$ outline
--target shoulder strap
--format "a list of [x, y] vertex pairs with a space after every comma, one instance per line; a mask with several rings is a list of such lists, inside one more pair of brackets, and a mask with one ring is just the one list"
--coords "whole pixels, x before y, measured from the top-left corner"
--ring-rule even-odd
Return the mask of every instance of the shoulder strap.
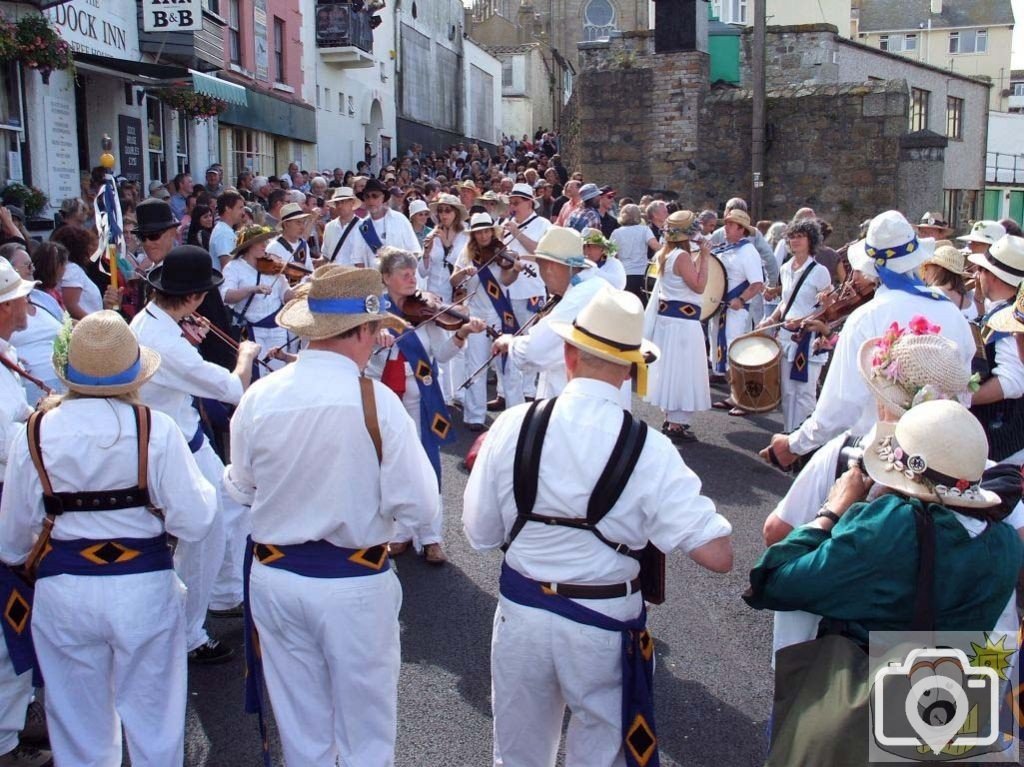
[[294, 253], [294, 249], [291, 245], [285, 238], [283, 235], [279, 235], [275, 242], [280, 244], [290, 255]]
[[508, 545], [515, 539], [527, 521], [527, 515], [532, 513], [536, 500], [541, 456], [543, 443], [557, 397], [546, 400], [536, 400], [528, 409], [520, 430], [515, 453], [513, 471], [513, 487], [517, 510], [517, 518], [510, 532]]
[[37, 411], [31, 414], [27, 423], [27, 437], [30, 456], [38, 474], [42, 486], [44, 498], [54, 495], [51, 483], [43, 461], [41, 450], [41, 423], [44, 413]]
[[587, 520], [590, 525], [596, 525], [611, 509], [617, 502], [632, 475], [645, 443], [647, 432], [647, 424], [641, 420], [633, 418], [628, 411], [623, 411], [623, 420], [617, 440], [612, 450], [609, 460], [596, 485], [588, 503]]
[[915, 631], [934, 631], [936, 616], [935, 611], [934, 588], [936, 541], [934, 522], [927, 503], [912, 503], [916, 527], [919, 559], [913, 619], [910, 630]]
[[372, 379], [360, 375], [359, 381], [365, 425], [375, 449], [379, 464], [382, 463], [383, 454], [381, 433], [377, 413], [373, 383]]
[[132, 405], [137, 429], [138, 457], [138, 479], [137, 486], [144, 491], [148, 491], [148, 460], [149, 440], [151, 428], [151, 413], [148, 407], [138, 404]]
[[333, 263], [336, 259], [339, 252], [354, 227], [355, 227], [359, 220], [357, 216], [353, 215], [338, 241], [330, 258], [329, 261]]
[[817, 266], [817, 261], [813, 261], [804, 271], [797, 283], [793, 291], [781, 316], [782, 319], [785, 320], [797, 297], [805, 281]]

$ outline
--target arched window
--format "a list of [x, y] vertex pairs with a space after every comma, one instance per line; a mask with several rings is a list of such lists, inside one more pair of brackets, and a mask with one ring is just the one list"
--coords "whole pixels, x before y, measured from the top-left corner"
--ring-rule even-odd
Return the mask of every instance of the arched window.
[[583, 22], [583, 40], [588, 41], [607, 39], [612, 31], [616, 31], [616, 16], [614, 7], [609, 0], [589, 0], [585, 6]]

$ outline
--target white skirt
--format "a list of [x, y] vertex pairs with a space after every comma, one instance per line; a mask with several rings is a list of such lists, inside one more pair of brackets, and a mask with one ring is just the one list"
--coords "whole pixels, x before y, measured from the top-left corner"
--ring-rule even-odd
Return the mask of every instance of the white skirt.
[[680, 411], [697, 412], [711, 409], [711, 400], [703, 330], [701, 323], [692, 320], [656, 316], [651, 340], [660, 348], [661, 356], [648, 369], [648, 394], [644, 400], [666, 411]]

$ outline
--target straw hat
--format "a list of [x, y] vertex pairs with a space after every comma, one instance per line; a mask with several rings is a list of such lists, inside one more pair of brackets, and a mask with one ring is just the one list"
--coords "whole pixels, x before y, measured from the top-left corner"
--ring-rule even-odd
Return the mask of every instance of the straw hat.
[[938, 212], [931, 211], [924, 213], [919, 223], [914, 228], [921, 235], [921, 229], [934, 230], [934, 238], [943, 238], [951, 234], [956, 230], [949, 226], [942, 213]]
[[965, 273], [966, 261], [964, 254], [958, 249], [951, 245], [943, 245], [938, 247], [930, 257], [923, 261], [921, 265], [933, 265], [938, 266], [952, 273], [962, 276]]
[[89, 395], [115, 396], [136, 390], [153, 376], [160, 364], [160, 355], [151, 349], [140, 346], [136, 337], [124, 319], [115, 311], [103, 310], [88, 315], [76, 324], [66, 345], [66, 355], [59, 352], [61, 337], [56, 340], [53, 364], [56, 375], [69, 390]]
[[648, 364], [656, 359], [660, 353], [656, 345], [643, 338], [644, 308], [639, 298], [629, 292], [615, 289], [605, 284], [581, 310], [573, 322], [551, 322], [551, 329], [567, 343], [601, 359], [625, 366], [636, 365], [637, 390], [641, 397], [646, 393], [646, 369]]
[[958, 237], [956, 239], [967, 242], [978, 242], [991, 245], [1007, 233], [1004, 226], [997, 221], [991, 220], [980, 220], [975, 222], [970, 231], [967, 235]]
[[696, 233], [700, 231], [697, 216], [690, 210], [678, 210], [668, 216], [662, 229], [666, 242], [675, 242], [688, 240]]
[[424, 200], [416, 199], [409, 204], [408, 216], [410, 219], [417, 214], [425, 213], [429, 213], [429, 209], [427, 204]]
[[732, 222], [737, 224], [744, 228], [748, 234], [754, 234], [757, 228], [752, 225], [748, 212], [737, 209], [732, 209], [723, 219], [724, 223]]
[[281, 207], [280, 223], [283, 224], [288, 221], [298, 221], [310, 218], [312, 214], [305, 211], [299, 203], [289, 203]]
[[232, 258], [240, 255], [251, 247], [261, 242], [264, 242], [275, 238], [279, 235], [279, 231], [271, 227], [267, 226], [252, 225], [245, 227], [237, 232], [236, 237], [236, 245], [230, 254]]
[[497, 215], [502, 216], [508, 211], [508, 203], [499, 195], [493, 191], [489, 190], [476, 198], [475, 203], [483, 205], [490, 203], [497, 206], [496, 211]]
[[309, 282], [309, 290], [306, 296], [291, 300], [276, 315], [277, 324], [299, 336], [314, 340], [330, 338], [369, 322], [380, 321], [384, 327], [401, 331], [407, 325], [388, 310], [390, 306], [380, 274], [376, 269], [364, 269], [327, 263], [316, 269]]
[[23, 280], [7, 259], [0, 258], [0, 303], [8, 302], [29, 295], [39, 283], [32, 281]]
[[877, 401], [894, 413], [901, 414], [923, 401], [931, 399], [955, 399], [968, 393], [969, 375], [962, 362], [955, 342], [937, 334], [938, 329], [921, 316], [912, 317], [909, 328], [892, 330], [882, 337], [869, 339], [861, 346], [858, 357], [860, 371]]
[[547, 260], [574, 268], [587, 269], [595, 265], [583, 255], [583, 241], [580, 233], [572, 229], [564, 227], [551, 226], [541, 237], [536, 246], [534, 253], [521, 254], [521, 258], [533, 260]]
[[863, 462], [868, 475], [876, 482], [906, 495], [952, 507], [985, 508], [1000, 504], [999, 495], [979, 487], [988, 454], [988, 442], [983, 428], [976, 418], [961, 404], [946, 399], [922, 403], [906, 412], [897, 423], [878, 423], [873, 434], [866, 438]]
[[896, 273], [906, 274], [918, 268], [934, 252], [934, 238], [918, 238], [914, 228], [899, 211], [889, 210], [871, 219], [865, 238], [850, 245], [847, 254], [853, 269], [874, 277], [878, 277], [877, 268], [885, 268]]
[[351, 187], [343, 186], [335, 189], [331, 198], [327, 202], [328, 205], [334, 205], [342, 202], [359, 200]]
[[1020, 286], [1024, 280], [1024, 238], [1011, 235], [1004, 235], [989, 248], [987, 253], [979, 253], [968, 255], [968, 261], [981, 267], [992, 273], [1000, 280], [1012, 286]]
[[1014, 306], [1006, 306], [989, 318], [987, 325], [997, 331], [1019, 334], [1024, 332], [1024, 282], [1019, 286]]
[[616, 245], [608, 239], [604, 237], [600, 229], [587, 227], [582, 230], [581, 235], [584, 246], [593, 245], [601, 247], [608, 256], [614, 256], [618, 249]]
[[[516, 183], [509, 194], [509, 196], [516, 196], [525, 198], [532, 201], [536, 197], [533, 190], [528, 183]], [[544, 185], [550, 185], [540, 179], [534, 189]]]
[[457, 184], [455, 188], [461, 189], [470, 190], [475, 193], [479, 191], [475, 183], [471, 180], [467, 179]]
[[432, 217], [435, 221], [439, 221], [437, 210], [437, 206], [446, 206], [454, 208], [458, 211], [460, 217], [456, 220], [463, 220], [469, 216], [465, 207], [457, 196], [446, 193], [442, 193], [437, 196], [435, 200], [429, 203], [429, 209]]
[[496, 235], [500, 236], [501, 232], [501, 228], [492, 218], [489, 213], [483, 212], [473, 214], [470, 219], [469, 228], [471, 232], [489, 229], [493, 229]]

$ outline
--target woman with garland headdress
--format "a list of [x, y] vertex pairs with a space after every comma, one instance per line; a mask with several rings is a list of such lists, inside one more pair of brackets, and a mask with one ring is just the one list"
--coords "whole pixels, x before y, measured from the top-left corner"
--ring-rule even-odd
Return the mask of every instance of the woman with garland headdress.
[[647, 401], [661, 408], [666, 413], [662, 431], [675, 442], [693, 442], [697, 439], [689, 427], [694, 413], [710, 409], [711, 400], [703, 330], [701, 323], [702, 295], [707, 283], [710, 250], [708, 241], [701, 239], [696, 257], [692, 253], [693, 238], [701, 231], [693, 211], [683, 210], [671, 214], [666, 220], [663, 230], [665, 243], [655, 255], [659, 271], [659, 277], [646, 311], [645, 333], [662, 351], [662, 356], [650, 366]]

